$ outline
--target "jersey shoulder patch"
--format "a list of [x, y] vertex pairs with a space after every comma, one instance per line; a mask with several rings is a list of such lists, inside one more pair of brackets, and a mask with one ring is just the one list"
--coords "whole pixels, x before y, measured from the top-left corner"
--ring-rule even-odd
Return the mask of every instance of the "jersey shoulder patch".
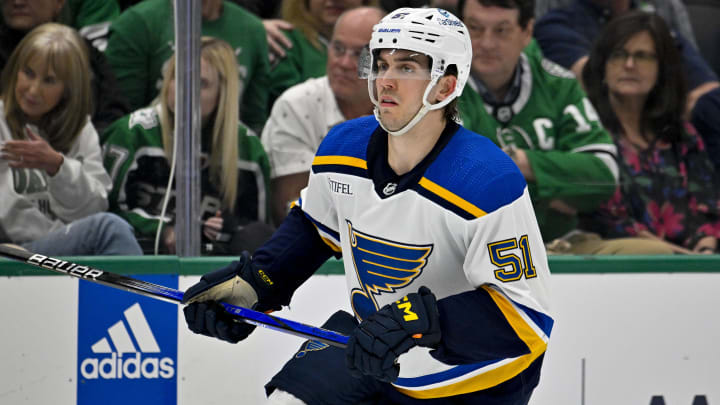
[[418, 185], [418, 192], [433, 201], [466, 219], [473, 219], [483, 216], [511, 203], [522, 196], [527, 185], [523, 175], [508, 155], [487, 138], [461, 127], [427, 170]]
[[160, 124], [159, 116], [156, 107], [152, 106], [137, 110], [130, 115], [128, 126], [128, 129], [132, 129], [135, 125], [140, 125], [143, 129], [148, 130], [159, 126]]
[[373, 115], [342, 122], [331, 129], [320, 145], [312, 164], [313, 171], [316, 172], [320, 169], [324, 171], [330, 168], [339, 169], [342, 173], [349, 169], [353, 172], [362, 171], [354, 174], [366, 176], [367, 168], [367, 148], [371, 135], [379, 125]]

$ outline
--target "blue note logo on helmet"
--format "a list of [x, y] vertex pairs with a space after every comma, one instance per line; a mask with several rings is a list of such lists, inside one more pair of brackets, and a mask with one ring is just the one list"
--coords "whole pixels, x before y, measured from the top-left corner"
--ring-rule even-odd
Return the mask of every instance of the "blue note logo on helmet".
[[[393, 135], [400, 135], [406, 132], [422, 118], [428, 111], [442, 108], [460, 95], [469, 77], [472, 58], [472, 47], [469, 34], [464, 24], [456, 17], [447, 11], [435, 8], [400, 8], [387, 15], [374, 27], [364, 67], [360, 70], [370, 74], [376, 65], [379, 50], [392, 49], [414, 51], [428, 56], [431, 60], [430, 73], [430, 80], [423, 97], [423, 106], [414, 118], [400, 131], [387, 131]], [[427, 99], [429, 92], [452, 64], [457, 68], [457, 84], [453, 93], [442, 101], [431, 105]], [[374, 81], [369, 74], [368, 86], [370, 97], [376, 108], [376, 116], [379, 120], [377, 109], [379, 103], [375, 94]]]

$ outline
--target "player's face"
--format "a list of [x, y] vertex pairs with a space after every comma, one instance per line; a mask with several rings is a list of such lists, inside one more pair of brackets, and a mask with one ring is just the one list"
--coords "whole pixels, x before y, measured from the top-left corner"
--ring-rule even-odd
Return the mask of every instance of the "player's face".
[[469, 0], [466, 4], [464, 9], [465, 23], [471, 38], [473, 52], [472, 67], [473, 74], [481, 79], [488, 77], [498, 76], [502, 77], [510, 74], [515, 68], [523, 48], [529, 44], [532, 38], [533, 21], [531, 20], [525, 28], [521, 27], [518, 21], [520, 10], [503, 8], [495, 6], [485, 7], [476, 0]]
[[[385, 49], [380, 51], [377, 60], [377, 75], [375, 79], [375, 89], [378, 102], [378, 111], [383, 124], [389, 131], [395, 131], [404, 127], [416, 114], [422, 106], [422, 99], [426, 88], [430, 81], [429, 71], [430, 59], [425, 55], [405, 50], [391, 50]], [[428, 97], [433, 100], [432, 90]]]
[[31, 122], [39, 120], [47, 113], [57, 106], [63, 95], [65, 88], [64, 82], [57, 77], [54, 70], [38, 55], [28, 61], [27, 65], [19, 70], [15, 90], [15, 97], [20, 108]]
[[310, 0], [309, 5], [309, 10], [312, 15], [315, 16], [320, 24], [326, 27], [332, 27], [335, 23], [342, 12], [348, 9], [360, 6], [362, 5], [362, 0]]
[[54, 20], [60, 11], [65, 1], [66, 0], [2, 0], [2, 10], [4, 20], [8, 26], [16, 30], [27, 31], [37, 26]]
[[333, 36], [328, 48], [327, 75], [332, 90], [339, 102], [345, 101], [349, 102], [367, 93], [367, 84], [366, 80], [358, 78], [358, 58], [363, 48], [369, 41], [372, 30], [372, 24], [364, 23], [360, 21], [351, 21], [345, 16], [334, 30]]
[[658, 78], [658, 65], [657, 56], [653, 39], [646, 30], [633, 36], [621, 47], [611, 52], [606, 63], [605, 79], [610, 93], [617, 96], [632, 97], [646, 97], [655, 86]]
[[[219, 100], [220, 84], [219, 72], [208, 62], [203, 58], [201, 58], [200, 93], [201, 118], [204, 123], [216, 109]], [[175, 112], [175, 78], [170, 81], [166, 103], [170, 111]]]

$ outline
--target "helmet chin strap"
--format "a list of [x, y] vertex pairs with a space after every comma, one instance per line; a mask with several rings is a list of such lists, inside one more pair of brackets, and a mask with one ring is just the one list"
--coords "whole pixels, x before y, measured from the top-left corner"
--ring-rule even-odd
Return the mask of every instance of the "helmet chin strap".
[[389, 130], [383, 123], [380, 116], [377, 100], [373, 98], [371, 98], [375, 106], [373, 111], [377, 121], [383, 130], [393, 136], [402, 136], [415, 126], [429, 111], [441, 108], [448, 104], [453, 99], [449, 97], [439, 103], [433, 104], [428, 103], [427, 98], [431, 90], [438, 81], [438, 78], [434, 78], [427, 86], [423, 96], [423, 104], [412, 119], [405, 125], [401, 128], [395, 131]]
[[377, 106], [374, 109], [374, 114], [380, 126], [388, 133], [393, 136], [400, 136], [404, 134], [414, 127], [430, 110], [427, 105], [423, 105], [409, 122], [397, 131], [393, 131], [387, 128], [383, 123], [380, 117], [379, 110]]

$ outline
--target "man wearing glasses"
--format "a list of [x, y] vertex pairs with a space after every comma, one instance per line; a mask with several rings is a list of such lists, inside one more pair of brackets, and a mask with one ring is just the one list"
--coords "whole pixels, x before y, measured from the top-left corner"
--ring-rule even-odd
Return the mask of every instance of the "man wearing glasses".
[[329, 44], [326, 76], [310, 79], [287, 90], [276, 101], [261, 136], [262, 142], [270, 160], [272, 171], [272, 216], [275, 223], [279, 224], [288, 212], [288, 204], [299, 196], [300, 192], [307, 184], [311, 163], [317, 149], [327, 132], [335, 125], [350, 119], [372, 114], [373, 106], [367, 94], [366, 80], [358, 79], [358, 56], [371, 39], [372, 27], [386, 14], [381, 9], [372, 7], [361, 7], [346, 11], [337, 21]]
[[[578, 213], [592, 211], [611, 196], [617, 183], [618, 169], [614, 158], [616, 150], [608, 133], [602, 128], [594, 109], [578, 82], [569, 71], [542, 57], [536, 43], [532, 40], [534, 20], [533, 16], [534, 4], [533, 0], [461, 0], [459, 4], [461, 16], [469, 31], [473, 49], [473, 59], [469, 87], [460, 98], [460, 111], [464, 126], [491, 139], [509, 154], [526, 178], [541, 231], [546, 243], [567, 235], [577, 227]], [[581, 249], [584, 254], [609, 253], [614, 248], [606, 249], [596, 243], [584, 243], [588, 250], [574, 241], [572, 249]]]

